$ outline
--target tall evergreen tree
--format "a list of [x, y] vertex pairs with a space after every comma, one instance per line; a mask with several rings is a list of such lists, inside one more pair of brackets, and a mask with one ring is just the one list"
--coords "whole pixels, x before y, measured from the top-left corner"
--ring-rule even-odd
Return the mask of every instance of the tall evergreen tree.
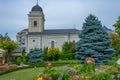
[[31, 49], [29, 57], [29, 62], [35, 63], [39, 62], [43, 62], [43, 54], [41, 49], [35, 48], [37, 49]]
[[77, 42], [76, 49], [76, 58], [81, 60], [81, 63], [85, 63], [84, 62], [87, 57], [91, 57], [95, 59], [95, 64], [107, 64], [108, 60], [113, 60], [114, 52], [113, 54], [114, 50], [111, 46], [111, 42], [108, 34], [104, 29], [102, 26], [101, 21], [98, 20], [98, 18], [91, 14], [85, 19], [85, 23], [83, 23], [82, 31], [79, 34], [79, 38], [81, 39]]

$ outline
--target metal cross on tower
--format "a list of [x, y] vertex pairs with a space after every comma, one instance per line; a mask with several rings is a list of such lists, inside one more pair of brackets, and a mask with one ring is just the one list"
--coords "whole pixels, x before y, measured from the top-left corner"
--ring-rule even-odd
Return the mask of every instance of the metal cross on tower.
[[38, 0], [37, 0], [37, 4], [38, 4]]

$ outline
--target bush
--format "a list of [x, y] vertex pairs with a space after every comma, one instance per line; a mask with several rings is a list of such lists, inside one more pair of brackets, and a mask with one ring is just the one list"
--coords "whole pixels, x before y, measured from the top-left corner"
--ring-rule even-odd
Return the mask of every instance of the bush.
[[15, 63], [18, 65], [20, 65], [23, 60], [24, 59], [20, 56], [16, 57]]
[[69, 53], [74, 53], [75, 51], [75, 42], [65, 42], [62, 46], [62, 53], [66, 54]]
[[17, 67], [17, 65], [16, 64], [12, 64], [10, 65], [6, 65], [0, 66], [0, 71], [3, 71], [11, 69], [16, 69]]
[[108, 73], [100, 72], [102, 73], [95, 74], [92, 78], [92, 80], [113, 80], [111, 75], [107, 74]]
[[61, 53], [60, 55], [60, 59], [63, 60], [71, 60], [75, 59], [75, 54], [73, 53], [66, 53], [68, 54]]
[[116, 61], [108, 61], [108, 65], [111, 66], [118, 67], [118, 65]]
[[16, 68], [12, 68], [5, 70], [1, 72], [0, 71], [0, 75], [2, 75], [12, 72], [24, 69], [33, 68], [31, 67], [18, 67]]
[[82, 74], [86, 74], [90, 75], [95, 73], [95, 65], [93, 64], [85, 64], [81, 65], [81, 67], [79, 69], [79, 73]]
[[32, 63], [36, 63], [41, 62], [39, 63], [43, 62], [43, 54], [41, 49], [35, 48], [37, 49], [31, 49], [29, 57], [29, 60], [28, 61]]
[[48, 59], [47, 55], [48, 47], [47, 47], [43, 49], [43, 56], [45, 61], [49, 60]]
[[45, 67], [46, 65], [46, 63], [41, 62], [43, 63], [31, 63], [29, 62], [24, 64], [31, 66], [29, 67]]
[[47, 52], [47, 55], [48, 59], [54, 61], [55, 60], [59, 60], [60, 53], [59, 48], [49, 48]]

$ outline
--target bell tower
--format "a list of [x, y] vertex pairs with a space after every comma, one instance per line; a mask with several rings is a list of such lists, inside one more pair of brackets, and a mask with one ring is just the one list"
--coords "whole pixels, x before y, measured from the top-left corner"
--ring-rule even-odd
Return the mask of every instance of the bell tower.
[[28, 13], [29, 25], [28, 23], [29, 27], [29, 32], [43, 32], [44, 30], [44, 23], [45, 21], [43, 12], [42, 8], [38, 5], [38, 1], [37, 4], [34, 6], [33, 7], [29, 14]]

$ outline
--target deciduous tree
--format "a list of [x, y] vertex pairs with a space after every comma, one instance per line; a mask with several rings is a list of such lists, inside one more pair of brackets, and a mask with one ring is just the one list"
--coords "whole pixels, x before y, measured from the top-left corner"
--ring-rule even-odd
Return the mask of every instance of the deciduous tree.
[[0, 49], [1, 47], [4, 51], [5, 50], [7, 58], [7, 62], [10, 62], [10, 53], [11, 55], [13, 51], [18, 48], [18, 44], [15, 42], [14, 41], [5, 39], [6, 40], [1, 41], [0, 44]]
[[110, 37], [112, 41], [112, 46], [115, 50], [115, 54], [116, 54], [115, 58], [116, 60], [120, 58], [120, 39], [118, 34], [116, 33], [110, 33]]

